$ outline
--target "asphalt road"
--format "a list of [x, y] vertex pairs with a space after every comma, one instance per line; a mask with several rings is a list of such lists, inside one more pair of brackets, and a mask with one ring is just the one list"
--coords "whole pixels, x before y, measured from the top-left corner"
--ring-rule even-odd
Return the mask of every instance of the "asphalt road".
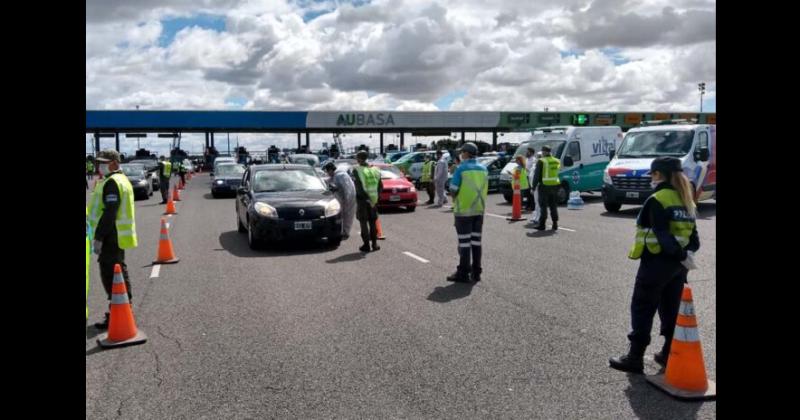
[[[161, 266], [153, 278], [160, 223], [164, 209], [157, 191], [151, 199], [135, 202], [139, 247], [127, 253], [136, 322], [150, 339], [144, 345], [110, 350], [97, 349], [95, 328], [88, 328], [86, 346], [86, 418], [624, 418], [671, 419], [716, 417], [716, 402], [688, 403], [673, 400], [646, 383], [642, 376], [625, 374], [608, 368], [607, 358], [626, 352], [630, 300], [637, 263], [625, 258], [633, 237], [638, 207], [626, 206], [617, 215], [606, 214], [599, 196], [584, 195], [585, 208], [576, 212], [560, 207], [562, 231], [538, 233], [523, 222], [510, 223], [503, 218], [512, 211], [499, 194], [490, 194], [483, 235], [484, 280], [475, 286], [445, 282], [458, 263], [452, 211], [421, 206], [414, 212], [392, 211], [380, 216], [386, 237], [379, 252], [360, 254], [357, 221], [349, 239], [335, 249], [323, 243], [282, 244], [262, 251], [251, 251], [235, 225], [234, 199], [211, 199], [207, 174], [190, 181], [170, 221], [170, 236], [180, 263]], [[697, 270], [690, 273], [708, 377], [715, 380], [716, 289], [714, 271], [716, 263], [715, 202], [701, 203], [698, 224], [701, 241]], [[106, 303], [96, 262], [91, 263], [90, 323], [101, 319]], [[661, 346], [656, 317], [646, 370], [651, 375], [659, 369], [651, 357]]]

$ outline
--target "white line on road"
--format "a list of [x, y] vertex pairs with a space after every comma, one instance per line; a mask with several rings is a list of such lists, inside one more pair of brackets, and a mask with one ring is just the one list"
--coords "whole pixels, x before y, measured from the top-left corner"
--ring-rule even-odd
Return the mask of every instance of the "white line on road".
[[571, 229], [560, 227], [559, 226], [559, 230], [563, 230], [571, 232], [576, 232], [576, 231]]
[[406, 251], [402, 253], [417, 260], [423, 263], [429, 263], [429, 261], [414, 254]]
[[155, 278], [159, 277], [161, 264], [157, 264], [155, 265], [154, 265], [151, 273], [150, 278]]
[[[509, 216], [504, 216], [491, 213], [486, 212], [488, 213], [485, 213], [486, 216], [491, 216], [497, 218], [503, 219], [507, 219], [508, 217]], [[576, 231], [571, 229], [560, 227], [559, 226], [559, 230], [563, 230], [571, 232], [576, 232]], [[444, 208], [448, 208], [449, 209], [453, 207], [451, 206], [445, 205]]]

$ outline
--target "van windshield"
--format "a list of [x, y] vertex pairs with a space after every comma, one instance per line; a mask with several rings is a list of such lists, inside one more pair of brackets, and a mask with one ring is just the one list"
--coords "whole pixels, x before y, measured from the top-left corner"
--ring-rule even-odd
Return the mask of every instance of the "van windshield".
[[546, 145], [551, 148], [551, 155], [555, 157], [560, 157], [566, 142], [565, 140], [531, 140], [520, 144], [512, 158], [512, 160], [518, 156], [523, 156], [526, 154], [528, 147], [533, 147], [536, 152], [540, 152], [542, 147]]
[[633, 133], [629, 133], [622, 142], [618, 155], [619, 158], [629, 158], [671, 156], [679, 157], [688, 154], [691, 149], [694, 136], [694, 130], [683, 131], [669, 130], [663, 131], [646, 131]]

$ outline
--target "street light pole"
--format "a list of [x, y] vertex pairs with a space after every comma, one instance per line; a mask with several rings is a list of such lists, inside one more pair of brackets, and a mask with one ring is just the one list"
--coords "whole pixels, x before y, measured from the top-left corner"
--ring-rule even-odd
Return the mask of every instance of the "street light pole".
[[706, 82], [702, 82], [698, 84], [698, 88], [700, 92], [700, 111], [702, 114], [703, 110], [703, 96], [705, 92], [706, 88]]

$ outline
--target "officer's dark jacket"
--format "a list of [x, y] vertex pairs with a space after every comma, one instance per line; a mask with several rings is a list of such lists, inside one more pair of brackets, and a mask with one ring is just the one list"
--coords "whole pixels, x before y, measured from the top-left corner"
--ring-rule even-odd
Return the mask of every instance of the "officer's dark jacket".
[[[116, 240], [117, 231], [116, 230], [116, 216], [120, 205], [121, 197], [116, 181], [106, 181], [103, 187], [102, 198], [104, 205], [104, 210], [98, 222], [96, 230], [94, 233], [94, 239], [103, 242], [111, 235]], [[107, 174], [103, 177], [107, 180], [114, 174], [122, 174], [121, 169]]]
[[[654, 197], [647, 200], [639, 215], [638, 223], [645, 228], [652, 228], [652, 231], [656, 236], [661, 247], [661, 252], [656, 255], [651, 254], [646, 246], [641, 257], [645, 259], [659, 257], [668, 259], [674, 261], [683, 261], [687, 255], [687, 251], [691, 251], [696, 252], [700, 246], [696, 225], [690, 236], [688, 245], [686, 249], [682, 249], [676, 239], [669, 231], [669, 216], [661, 204]], [[667, 182], [663, 182], [656, 187], [655, 192], [666, 188], [675, 189]]]

